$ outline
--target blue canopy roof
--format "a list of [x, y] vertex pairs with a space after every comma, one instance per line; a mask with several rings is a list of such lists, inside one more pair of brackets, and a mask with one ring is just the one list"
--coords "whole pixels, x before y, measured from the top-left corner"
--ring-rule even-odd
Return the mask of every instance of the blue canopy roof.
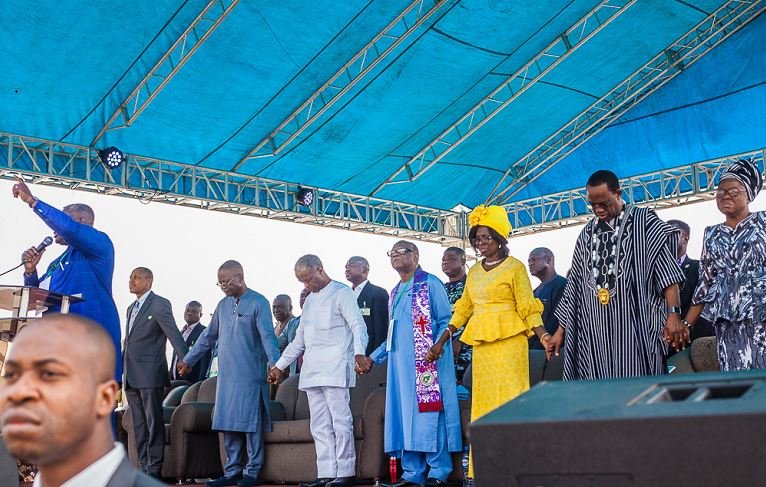
[[[303, 132], [276, 155], [245, 159], [255, 148], [414, 1], [408, 0], [329, 1], [218, 1], [89, 2], [4, 0], [0, 22], [0, 49], [7, 63], [0, 81], [0, 131], [84, 145], [116, 146], [128, 153], [262, 177], [447, 209], [459, 202], [471, 206], [484, 202], [502, 179], [509, 167], [525, 156], [727, 2], [720, 0], [639, 0], [635, 1], [551, 0], [544, 2], [465, 0], [423, 1], [417, 10], [432, 13]], [[590, 171], [611, 166], [621, 177], [766, 147], [766, 59], [763, 54], [766, 25], [762, 2], [754, 0], [755, 19], [512, 197], [519, 199], [581, 186]], [[399, 184], [386, 184], [394, 173], [589, 13], [608, 6], [597, 33], [563, 55], [559, 63], [416, 180]], [[218, 9], [232, 7], [177, 72], [161, 71], [169, 80], [128, 127], [102, 132], [119, 107], [209, 3]]]

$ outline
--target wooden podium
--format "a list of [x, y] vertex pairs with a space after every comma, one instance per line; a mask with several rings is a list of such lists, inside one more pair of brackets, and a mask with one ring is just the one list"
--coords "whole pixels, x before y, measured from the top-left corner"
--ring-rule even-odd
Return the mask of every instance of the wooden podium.
[[0, 310], [10, 311], [12, 316], [0, 318], [0, 365], [3, 363], [10, 343], [22, 327], [28, 322], [40, 318], [29, 314], [35, 314], [51, 307], [59, 306], [62, 314], [68, 313], [70, 305], [76, 303], [84, 301], [81, 297], [66, 295], [35, 287], [21, 286], [0, 286]]

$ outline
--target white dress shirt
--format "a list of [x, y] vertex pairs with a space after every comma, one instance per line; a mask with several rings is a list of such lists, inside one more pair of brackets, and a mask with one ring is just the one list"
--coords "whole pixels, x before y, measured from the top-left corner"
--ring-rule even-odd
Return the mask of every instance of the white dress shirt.
[[370, 281], [366, 280], [364, 280], [364, 281], [354, 288], [352, 288], [353, 293], [354, 291], [355, 298], [359, 299], [358, 298], [366, 284]]
[[318, 386], [339, 387], [354, 387], [356, 377], [354, 355], [365, 355], [368, 339], [366, 326], [352, 291], [349, 287], [336, 281], [332, 281], [318, 292], [312, 292], [305, 301], [295, 339], [289, 344], [276, 364], [280, 370], [284, 370], [303, 353], [303, 362], [299, 379], [299, 389]]
[[[110, 480], [125, 457], [125, 452], [121, 443], [115, 443], [114, 448], [90, 465], [62, 484], [61, 487], [105, 487]], [[33, 483], [33, 487], [45, 487], [42, 480], [42, 475], [38, 474]]]

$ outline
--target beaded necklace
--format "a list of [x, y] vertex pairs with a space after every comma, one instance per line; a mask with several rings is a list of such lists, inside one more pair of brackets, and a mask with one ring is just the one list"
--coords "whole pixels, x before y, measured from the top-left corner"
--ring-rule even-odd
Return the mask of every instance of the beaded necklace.
[[619, 270], [619, 250], [624, 228], [623, 224], [626, 211], [625, 205], [619, 215], [610, 223], [598, 221], [594, 224], [591, 232], [590, 253], [590, 261], [591, 275], [588, 282], [596, 292], [596, 296], [602, 305], [607, 305], [616, 292], [616, 286]]

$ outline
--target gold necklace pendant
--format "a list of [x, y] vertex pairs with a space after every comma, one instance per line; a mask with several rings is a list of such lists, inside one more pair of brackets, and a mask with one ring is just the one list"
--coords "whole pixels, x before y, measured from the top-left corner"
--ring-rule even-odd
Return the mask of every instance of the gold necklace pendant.
[[599, 288], [597, 292], [597, 297], [599, 301], [602, 305], [607, 305], [609, 302], [610, 298], [610, 294], [607, 288]]

